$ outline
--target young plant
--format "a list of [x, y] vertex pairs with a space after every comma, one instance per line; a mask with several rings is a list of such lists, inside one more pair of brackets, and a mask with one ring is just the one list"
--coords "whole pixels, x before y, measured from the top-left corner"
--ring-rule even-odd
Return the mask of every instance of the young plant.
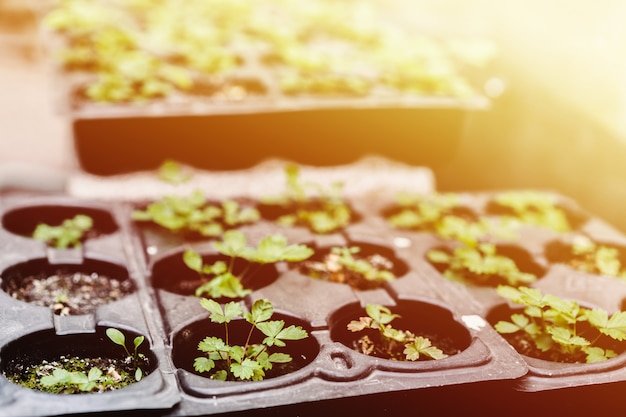
[[[528, 355], [561, 362], [585, 363], [600, 362], [618, 356], [612, 346], [620, 347], [619, 342], [626, 340], [626, 312], [617, 312], [609, 316], [606, 311], [599, 309], [590, 309], [582, 307], [575, 301], [565, 300], [549, 294], [543, 295], [539, 289], [524, 287], [498, 286], [497, 293], [507, 299], [524, 307], [523, 312], [511, 314], [510, 321], [500, 321], [495, 324], [495, 330], [506, 336], [517, 336], [526, 342], [518, 346], [527, 346]], [[610, 340], [609, 347], [602, 345], [602, 338]]]
[[38, 224], [35, 229], [32, 236], [33, 238], [44, 242], [51, 247], [60, 248], [68, 248], [81, 246], [81, 242], [91, 230], [93, 226], [93, 219], [89, 216], [82, 214], [77, 214], [75, 217], [63, 220], [61, 225], [53, 226], [43, 223]]
[[572, 228], [565, 212], [555, 204], [555, 198], [551, 195], [546, 193], [530, 191], [512, 191], [496, 194], [494, 201], [501, 208], [507, 209], [510, 213], [502, 215], [504, 218], [524, 224], [533, 225], [547, 228], [561, 233], [570, 232]]
[[[195, 358], [194, 369], [198, 372], [212, 372], [209, 377], [216, 380], [255, 381], [264, 380], [265, 372], [273, 368], [274, 364], [284, 364], [292, 361], [292, 357], [288, 353], [274, 352], [274, 348], [286, 346], [286, 341], [300, 340], [308, 337], [308, 333], [300, 326], [291, 325], [286, 328], [284, 320], [270, 320], [274, 312], [272, 304], [268, 300], [260, 299], [254, 302], [249, 312], [244, 312], [240, 303], [232, 302], [225, 304], [223, 309], [216, 301], [204, 298], [201, 302], [202, 307], [210, 313], [210, 320], [215, 323], [223, 323], [225, 328], [225, 339], [212, 336], [207, 337], [199, 343], [198, 349], [206, 355]], [[233, 345], [229, 325], [233, 319], [243, 317], [250, 325], [250, 329], [243, 345]], [[252, 337], [255, 332], [260, 332], [265, 336], [260, 343], [252, 343]]]
[[366, 309], [367, 316], [352, 321], [347, 325], [348, 331], [359, 332], [368, 329], [376, 330], [381, 344], [377, 345], [367, 334], [360, 338], [357, 343], [360, 351], [365, 354], [385, 357], [394, 360], [400, 360], [415, 361], [421, 359], [442, 359], [448, 356], [440, 349], [434, 346], [428, 338], [416, 335], [408, 330], [399, 330], [392, 327], [391, 322], [400, 316], [391, 312], [389, 308], [376, 304], [367, 304]]
[[568, 262], [573, 268], [593, 274], [598, 274], [616, 277], [626, 280], [626, 267], [622, 264], [620, 251], [615, 247], [598, 244], [586, 236], [578, 235], [573, 239], [571, 247], [571, 253], [572, 257]]
[[140, 366], [147, 361], [144, 355], [138, 352], [138, 348], [144, 340], [144, 336], [137, 336], [133, 342], [135, 350], [131, 353], [126, 346], [124, 333], [114, 328], [107, 328], [106, 333], [107, 337], [114, 343], [123, 347], [127, 357], [123, 365], [116, 365], [113, 360], [105, 360], [101, 358], [89, 359], [73, 357], [67, 358], [60, 363], [55, 361], [43, 366], [39, 371], [29, 369], [28, 372], [33, 372], [40, 375], [37, 386], [43, 390], [49, 392], [68, 394], [96, 392], [100, 392], [120, 388], [132, 383], [140, 381], [144, 374]]
[[397, 277], [391, 270], [394, 264], [384, 256], [377, 254], [361, 258], [358, 254], [362, 251], [359, 246], [345, 247], [332, 247], [329, 252], [322, 261], [306, 261], [302, 263], [301, 269], [304, 273], [313, 278], [321, 279], [334, 282], [345, 283], [355, 287], [367, 287], [381, 283], [391, 281]]
[[100, 385], [109, 383], [110, 378], [103, 374], [102, 370], [93, 366], [87, 373], [80, 371], [70, 371], [60, 368], [55, 368], [51, 374], [42, 376], [40, 380], [42, 387], [53, 390], [56, 389], [61, 393], [65, 394], [96, 391]]
[[534, 274], [521, 271], [513, 259], [497, 253], [497, 246], [491, 243], [477, 243], [473, 244], [457, 246], [451, 253], [445, 250], [432, 249], [427, 252], [426, 257], [432, 263], [446, 266], [443, 275], [449, 279], [465, 283], [480, 285], [508, 284], [513, 286], [517, 286], [532, 283], [538, 279]]
[[[243, 297], [252, 291], [243, 287], [242, 281], [251, 279], [255, 271], [252, 267], [280, 262], [297, 262], [308, 258], [313, 254], [313, 250], [305, 245], [297, 244], [288, 244], [286, 237], [279, 234], [270, 235], [262, 239], [256, 247], [248, 246], [246, 236], [241, 231], [231, 230], [224, 233], [221, 241], [213, 242], [213, 248], [229, 259], [228, 263], [223, 261], [217, 261], [211, 264], [205, 264], [200, 254], [192, 249], [187, 249], [183, 254], [183, 260], [186, 266], [200, 274], [206, 281], [196, 289], [196, 297], [206, 293], [212, 298], [227, 297], [233, 298]], [[237, 273], [233, 270], [236, 258], [242, 258], [250, 263], [244, 270]]]
[[127, 360], [131, 360], [135, 368], [135, 380], [140, 381], [143, 376], [143, 372], [140, 366], [140, 361], [144, 361], [145, 357], [144, 355], [138, 352], [138, 347], [142, 344], [144, 340], [144, 336], [141, 335], [134, 338], [133, 343], [134, 349], [132, 355], [126, 346], [125, 336], [120, 330], [113, 328], [107, 328], [106, 333], [107, 337], [114, 343], [123, 347], [124, 350], [127, 355]]
[[[340, 195], [344, 184], [337, 182], [326, 188], [319, 184], [310, 182], [303, 182], [300, 177], [300, 168], [294, 164], [287, 164], [285, 168], [287, 190], [282, 195], [275, 197], [267, 197], [263, 199], [264, 204], [277, 205], [292, 211], [276, 219], [278, 223], [287, 226], [304, 225], [321, 234], [334, 232], [348, 225], [352, 217], [351, 209]], [[314, 190], [311, 194], [308, 190]]]
[[188, 197], [166, 196], [160, 200], [152, 203], [144, 210], [134, 210], [131, 217], [137, 221], [151, 221], [173, 232], [189, 232], [196, 233], [206, 237], [220, 237], [224, 231], [224, 227], [233, 227], [243, 224], [256, 222], [260, 217], [259, 213], [255, 208], [247, 207], [242, 209], [236, 200], [225, 200], [219, 205], [209, 204], [203, 194], [198, 190]]
[[187, 182], [192, 178], [192, 174], [184, 170], [180, 163], [173, 160], [166, 160], [159, 166], [158, 171], [158, 178], [165, 182], [173, 184], [181, 184]]

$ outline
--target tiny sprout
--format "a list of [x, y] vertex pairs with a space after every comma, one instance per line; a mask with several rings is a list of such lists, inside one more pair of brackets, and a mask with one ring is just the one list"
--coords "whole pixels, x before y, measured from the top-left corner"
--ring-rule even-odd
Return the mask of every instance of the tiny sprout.
[[45, 242], [50, 246], [57, 248], [68, 248], [80, 246], [82, 241], [93, 226], [93, 219], [88, 215], [78, 214], [72, 218], [66, 219], [58, 226], [53, 226], [43, 223], [38, 224], [33, 233], [32, 238]]
[[133, 341], [134, 349], [133, 353], [131, 354], [126, 345], [125, 335], [117, 329], [113, 328], [107, 328], [106, 333], [107, 337], [114, 343], [118, 345], [122, 346], [127, 355], [127, 357], [131, 358], [133, 362], [136, 367], [135, 374], [135, 378], [137, 382], [142, 379], [143, 373], [141, 369], [138, 365], [138, 359], [144, 356], [138, 352], [138, 348], [143, 342], [145, 338], [142, 335], [135, 337]]

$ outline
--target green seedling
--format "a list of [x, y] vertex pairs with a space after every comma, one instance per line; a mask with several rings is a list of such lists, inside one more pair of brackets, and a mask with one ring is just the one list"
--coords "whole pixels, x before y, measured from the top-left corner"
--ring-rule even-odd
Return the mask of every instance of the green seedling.
[[80, 247], [82, 241], [91, 230], [93, 226], [93, 219], [89, 216], [82, 214], [78, 214], [72, 218], [63, 220], [61, 224], [57, 226], [53, 226], [43, 223], [37, 225], [32, 236], [33, 238], [44, 242], [51, 247], [60, 248]]
[[590, 309], [582, 307], [575, 301], [567, 300], [548, 294], [544, 295], [538, 289], [523, 287], [499, 286], [497, 290], [498, 294], [514, 303], [524, 307], [523, 312], [511, 314], [510, 321], [500, 321], [495, 324], [495, 330], [504, 335], [520, 335], [548, 359], [563, 362], [588, 363], [604, 361], [618, 355], [615, 350], [599, 346], [598, 341], [605, 336], [617, 342], [626, 341], [626, 312], [616, 312], [609, 317], [608, 313], [601, 309]]
[[626, 280], [626, 268], [622, 265], [620, 252], [618, 248], [599, 244], [595, 242], [586, 236], [578, 235], [573, 240], [571, 247], [572, 258], [568, 264], [579, 270], [594, 274], [599, 274], [616, 277]]
[[506, 214], [501, 216], [509, 221], [528, 225], [532, 225], [547, 228], [562, 233], [569, 232], [572, 228], [564, 211], [556, 205], [556, 201], [555, 197], [547, 193], [531, 191], [511, 191], [497, 194], [494, 200], [497, 204], [510, 210], [512, 214]]
[[[272, 351], [276, 348], [285, 347], [287, 341], [301, 340], [308, 337], [308, 333], [300, 326], [293, 325], [286, 327], [284, 320], [270, 320], [274, 312], [272, 304], [264, 299], [255, 300], [249, 312], [244, 312], [242, 306], [235, 302], [230, 302], [222, 306], [214, 300], [203, 298], [201, 302], [202, 307], [210, 313], [210, 320], [215, 323], [223, 323], [225, 328], [225, 339], [212, 336], [207, 337], [199, 343], [198, 349], [206, 355], [195, 358], [194, 369], [199, 373], [212, 372], [209, 377], [217, 380], [258, 381], [264, 379], [266, 371], [272, 369], [275, 364], [283, 364], [293, 361], [289, 354]], [[232, 345], [230, 325], [232, 319], [243, 318], [250, 324], [250, 329], [243, 345]], [[260, 332], [265, 336], [261, 343], [252, 343], [251, 339], [255, 331]]]
[[464, 245], [455, 247], [452, 253], [445, 250], [432, 249], [427, 252], [426, 257], [431, 263], [446, 265], [443, 275], [450, 280], [477, 285], [492, 285], [496, 283], [503, 283], [516, 286], [532, 283], [538, 279], [534, 274], [521, 271], [513, 259], [503, 255], [498, 254], [496, 245], [489, 243], [480, 243], [473, 245]]
[[192, 178], [192, 174], [184, 170], [180, 163], [176, 161], [172, 160], [167, 160], [162, 163], [158, 169], [158, 178], [165, 182], [173, 184], [181, 184], [187, 182]]
[[359, 281], [374, 282], [387, 282], [396, 279], [395, 274], [390, 270], [394, 267], [390, 260], [380, 255], [376, 254], [366, 257], [357, 257], [362, 248], [356, 246], [348, 247], [332, 247], [330, 251], [322, 261], [311, 261], [305, 262], [304, 269], [309, 276], [334, 282], [354, 284], [355, 286], [359, 286]]
[[417, 336], [413, 333], [407, 330], [399, 330], [392, 327], [391, 322], [400, 316], [391, 312], [389, 308], [376, 304], [368, 304], [366, 307], [367, 316], [348, 322], [347, 329], [353, 332], [358, 332], [368, 329], [373, 329], [378, 332], [382, 346], [378, 346], [367, 335], [360, 338], [358, 343], [362, 353], [370, 355], [375, 352], [380, 352], [390, 359], [397, 360], [415, 361], [421, 358], [430, 359], [442, 359], [448, 356], [440, 349], [432, 345], [430, 340], [422, 336]]
[[133, 343], [134, 349], [132, 355], [126, 346], [125, 336], [122, 332], [117, 329], [113, 328], [109, 328], [106, 330], [106, 334], [112, 342], [118, 345], [122, 346], [128, 358], [132, 361], [136, 369], [135, 372], [135, 380], [140, 381], [143, 376], [143, 372], [139, 365], [140, 360], [146, 357], [138, 351], [138, 347], [142, 344], [144, 340], [144, 336], [138, 336], [134, 338]]
[[352, 215], [350, 208], [343, 199], [341, 193], [344, 183], [337, 182], [326, 188], [319, 184], [301, 181], [299, 167], [294, 164], [287, 164], [285, 168], [287, 190], [282, 195], [275, 197], [267, 197], [262, 200], [265, 204], [278, 205], [294, 211], [277, 219], [277, 223], [288, 226], [304, 225], [321, 234], [334, 232], [346, 226], [350, 223]]
[[[196, 295], [200, 296], [205, 293], [214, 298], [225, 297], [235, 298], [243, 297], [252, 291], [243, 287], [242, 281], [251, 279], [255, 272], [255, 267], [265, 264], [271, 264], [283, 261], [288, 262], [297, 262], [308, 258], [313, 254], [313, 250], [305, 245], [297, 244], [288, 244], [286, 237], [279, 234], [270, 235], [262, 239], [256, 247], [248, 246], [246, 236], [241, 231], [231, 230], [224, 233], [221, 241], [212, 242], [213, 248], [229, 259], [228, 263], [223, 261], [217, 261], [212, 264], [205, 264], [200, 254], [192, 249], [187, 249], [183, 254], [183, 260], [186, 266], [200, 274], [206, 281], [196, 289]], [[234, 263], [238, 257], [247, 260], [250, 264], [244, 270], [235, 274]]]
[[88, 373], [77, 371], [69, 371], [59, 368], [54, 369], [51, 375], [46, 375], [40, 378], [40, 382], [43, 387], [49, 388], [57, 386], [62, 388], [62, 393], [90, 392], [96, 390], [99, 384], [104, 384], [109, 382], [110, 378], [103, 375], [103, 372], [98, 368], [92, 367]]
[[[400, 33], [395, 22], [383, 20], [375, 6], [361, 2], [356, 8], [352, 2], [341, 4], [315, 1], [312, 7], [303, 8], [298, 0], [258, 2], [188, 0], [184, 2], [162, 1], [86, 2], [82, 0], [63, 0], [55, 3], [43, 20], [44, 27], [57, 34], [64, 41], [58, 57], [65, 70], [93, 74], [86, 83], [78, 88], [78, 96], [100, 103], [141, 103], [191, 91], [200, 84], [197, 80], [212, 80], [209, 94], [228, 98], [228, 80], [247, 63], [241, 56], [241, 50], [261, 55], [260, 63], [272, 74], [283, 93], [291, 95], [308, 94], [327, 96], [365, 96], [380, 85], [387, 91], [416, 96], [463, 97], [478, 95], [460, 73], [462, 67], [481, 67], [493, 54], [494, 48], [466, 40], [463, 45], [431, 39], [423, 34]], [[244, 88], [233, 96], [236, 101], [255, 92]]]
[[124, 334], [116, 328], [107, 328], [106, 333], [107, 337], [114, 343], [123, 347], [126, 354], [128, 363], [132, 362], [134, 370], [134, 380], [127, 374], [125, 369], [114, 369], [110, 365], [105, 372], [97, 366], [91, 366], [90, 363], [99, 361], [76, 358], [67, 358], [62, 362], [54, 365], [51, 373], [43, 365], [41, 373], [46, 373], [38, 379], [39, 385], [43, 391], [68, 394], [95, 392], [100, 392], [125, 386], [130, 383], [141, 381], [143, 373], [139, 365], [145, 359], [144, 355], [138, 352], [138, 348], [144, 340], [144, 336], [138, 336], [133, 340], [134, 350], [131, 354], [127, 347]]
[[152, 203], [144, 210], [134, 210], [131, 217], [137, 221], [151, 221], [173, 232], [189, 232], [196, 233], [206, 237], [220, 237], [224, 232], [224, 227], [232, 227], [255, 222], [260, 218], [259, 212], [255, 208], [247, 207], [242, 208], [236, 200], [225, 200], [219, 205], [209, 204], [201, 191], [197, 190], [189, 197], [167, 196], [158, 201]]
[[399, 212], [388, 217], [387, 221], [393, 226], [399, 229], [419, 230], [432, 232], [445, 239], [452, 239], [469, 244], [492, 237], [511, 239], [516, 238], [517, 225], [502, 220], [497, 225], [487, 218], [470, 216], [460, 214], [463, 208], [459, 201], [459, 196], [453, 193], [429, 194], [401, 194], [396, 197], [397, 204], [400, 208]]

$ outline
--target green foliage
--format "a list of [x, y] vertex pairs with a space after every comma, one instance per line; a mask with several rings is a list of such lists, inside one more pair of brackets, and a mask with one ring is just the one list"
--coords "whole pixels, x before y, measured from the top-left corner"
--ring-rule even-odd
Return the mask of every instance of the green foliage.
[[543, 227], [562, 233], [572, 231], [566, 214], [562, 209], [557, 206], [555, 197], [547, 193], [531, 191], [510, 191], [497, 194], [494, 200], [498, 205], [509, 209], [513, 213], [502, 216], [511, 221], [515, 221], [525, 224]]
[[93, 219], [88, 215], [78, 214], [72, 218], [63, 220], [61, 224], [57, 226], [53, 226], [42, 223], [38, 224], [35, 229], [32, 236], [35, 239], [43, 241], [49, 246], [57, 248], [68, 248], [81, 246], [81, 241], [93, 227]]
[[255, 270], [247, 268], [236, 276], [233, 269], [235, 258], [242, 258], [256, 265], [277, 263], [282, 261], [293, 262], [304, 260], [313, 254], [313, 250], [305, 245], [297, 244], [288, 244], [286, 237], [279, 234], [268, 235], [260, 241], [256, 247], [248, 246], [246, 237], [241, 231], [231, 230], [225, 232], [221, 241], [213, 242], [213, 248], [230, 259], [229, 263], [218, 261], [208, 265], [204, 264], [201, 255], [192, 249], [187, 249], [183, 254], [183, 261], [191, 269], [199, 273], [206, 281], [196, 289], [196, 295], [209, 294], [212, 298], [227, 297], [243, 297], [252, 291], [244, 288], [242, 282], [244, 278], [249, 279]]
[[463, 245], [455, 247], [452, 253], [446, 250], [432, 249], [428, 251], [426, 255], [427, 259], [433, 263], [446, 265], [443, 275], [447, 278], [456, 281], [480, 285], [493, 285], [493, 283], [505, 283], [513, 286], [517, 286], [534, 282], [537, 278], [534, 274], [520, 271], [514, 260], [503, 255], [498, 254], [496, 245], [489, 243], [480, 243], [475, 245]]
[[333, 96], [362, 96], [370, 93], [374, 87], [382, 85], [386, 90], [417, 95], [465, 97], [477, 94], [458, 70], [463, 67], [481, 67], [493, 53], [494, 48], [484, 41], [469, 40], [444, 42], [422, 35], [399, 31], [395, 22], [385, 20], [374, 6], [367, 2], [330, 3], [325, 1], [313, 1], [304, 8], [299, 0], [253, 2], [246, 0], [222, 0], [104, 1], [62, 0], [55, 3], [43, 21], [43, 26], [62, 36], [64, 41], [58, 58], [66, 70], [93, 73], [79, 93], [94, 101], [105, 103], [143, 102], [186, 92], [198, 84], [208, 84], [220, 98], [238, 100], [255, 93], [243, 85], [232, 91], [229, 87], [236, 73], [247, 61], [240, 56], [259, 55], [261, 64], [274, 75], [278, 88], [288, 95], [309, 94]]
[[304, 225], [321, 234], [334, 232], [346, 226], [350, 223], [352, 216], [350, 208], [340, 195], [344, 184], [337, 182], [327, 188], [312, 182], [303, 182], [300, 177], [300, 168], [294, 164], [285, 165], [286, 182], [287, 188], [282, 195], [275, 197], [267, 197], [263, 199], [264, 203], [282, 206], [293, 210], [293, 212], [280, 217], [277, 222], [283, 225], [291, 226], [296, 225]]
[[362, 249], [357, 246], [352, 246], [348, 247], [332, 247], [329, 253], [322, 262], [311, 262], [307, 263], [307, 274], [314, 278], [318, 278], [336, 282], [342, 282], [351, 281], [346, 275], [354, 275], [360, 279], [367, 281], [376, 281], [385, 282], [395, 280], [396, 276], [390, 269], [394, 265], [390, 265], [390, 261], [379, 255], [375, 255], [366, 258], [355, 257]]
[[583, 235], [578, 235], [573, 240], [571, 247], [571, 253], [573, 257], [569, 262], [571, 266], [579, 270], [594, 274], [599, 274], [621, 278], [626, 280], [626, 268], [622, 263], [620, 258], [621, 256], [618, 248], [607, 245], [602, 245]]
[[[222, 306], [214, 300], [203, 298], [200, 303], [210, 314], [210, 320], [215, 323], [225, 324], [225, 339], [209, 336], [199, 342], [198, 349], [206, 355], [195, 358], [194, 369], [198, 372], [213, 372], [209, 378], [220, 380], [235, 380], [239, 381], [252, 380], [256, 381], [264, 379], [266, 371], [272, 369], [274, 364], [291, 362], [293, 358], [288, 354], [270, 351], [272, 347], [285, 347], [288, 341], [300, 340], [308, 337], [308, 333], [300, 326], [293, 325], [286, 327], [284, 320], [270, 320], [274, 312], [272, 304], [268, 300], [260, 299], [254, 302], [249, 312], [244, 312], [242, 306], [235, 302], [230, 302]], [[231, 345], [231, 338], [229, 324], [233, 319], [243, 318], [251, 326], [244, 345]], [[251, 337], [256, 330], [265, 336], [261, 343], [251, 343]]]
[[95, 391], [98, 387], [99, 384], [107, 383], [111, 378], [103, 375], [103, 373], [100, 369], [93, 367], [87, 373], [79, 371], [70, 371], [60, 368], [54, 369], [51, 375], [45, 375], [41, 377], [40, 382], [43, 387], [49, 388], [57, 386], [63, 387], [61, 392], [65, 393], [86, 392]]
[[516, 228], [513, 223], [504, 221], [495, 224], [490, 220], [484, 217], [475, 218], [458, 214], [463, 208], [459, 201], [459, 196], [454, 193], [422, 194], [404, 194], [397, 195], [396, 201], [401, 210], [397, 213], [389, 216], [387, 220], [391, 225], [399, 229], [419, 230], [433, 232], [446, 239], [453, 239], [468, 244], [473, 244], [478, 241], [493, 236], [510, 239], [516, 237]]
[[114, 343], [118, 345], [122, 346], [127, 355], [127, 357], [131, 359], [135, 367], [135, 380], [140, 381], [143, 376], [143, 372], [140, 367], [139, 364], [140, 359], [144, 358], [144, 355], [138, 352], [138, 347], [142, 344], [144, 340], [144, 336], [138, 336], [133, 339], [133, 343], [134, 349], [132, 355], [126, 345], [125, 335], [117, 329], [113, 328], [107, 328], [106, 333], [107, 337]]
[[544, 295], [538, 289], [523, 287], [499, 286], [497, 290], [498, 294], [507, 299], [524, 307], [523, 312], [511, 314], [510, 321], [499, 321], [494, 328], [503, 335], [521, 334], [535, 346], [538, 351], [547, 352], [547, 356], [553, 360], [567, 362], [584, 362], [588, 363], [602, 361], [617, 356], [615, 350], [598, 346], [599, 339], [603, 335], [619, 342], [626, 340], [626, 312], [616, 312], [609, 317], [606, 311], [599, 309], [590, 309], [582, 307], [575, 301], [567, 300], [548, 294]]
[[[407, 330], [399, 330], [392, 327], [391, 322], [400, 316], [391, 312], [389, 308], [376, 304], [368, 304], [366, 307], [367, 316], [348, 322], [347, 329], [353, 332], [358, 332], [368, 329], [372, 329], [377, 330], [380, 337], [381, 342], [384, 346], [379, 347], [390, 359], [414, 361], [422, 357], [433, 359], [442, 359], [448, 356], [440, 349], [432, 345], [431, 341], [427, 338], [421, 336], [417, 336], [413, 333]], [[371, 354], [375, 348], [374, 343], [365, 335], [361, 340], [361, 347], [362, 353]], [[399, 354], [398, 348], [404, 346], [402, 354]]]
[[173, 184], [181, 184], [187, 182], [191, 179], [192, 175], [184, 170], [180, 163], [173, 160], [165, 160], [160, 166], [158, 170], [158, 176], [162, 181], [167, 182]]
[[224, 231], [224, 226], [233, 227], [243, 224], [256, 222], [260, 217], [258, 211], [252, 207], [241, 208], [238, 202], [231, 200], [225, 200], [219, 205], [209, 204], [201, 191], [197, 190], [189, 197], [167, 196], [148, 205], [145, 210], [134, 210], [131, 217], [137, 221], [151, 221], [173, 232], [193, 232], [208, 237], [220, 237]]

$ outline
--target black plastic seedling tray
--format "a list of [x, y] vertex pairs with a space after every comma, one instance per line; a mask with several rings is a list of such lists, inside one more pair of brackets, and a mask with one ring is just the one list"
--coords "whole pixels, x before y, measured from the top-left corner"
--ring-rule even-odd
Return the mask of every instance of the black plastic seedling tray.
[[[342, 284], [312, 279], [288, 264], [277, 264], [242, 302], [246, 310], [256, 298], [271, 300], [278, 318], [305, 328], [311, 337], [293, 344], [294, 372], [253, 382], [220, 382], [196, 373], [192, 365], [199, 341], [209, 333], [220, 334], [184, 280], [193, 279], [182, 263], [182, 251], [191, 247], [208, 257], [212, 256], [211, 239], [185, 238], [131, 219], [131, 211], [165, 195], [185, 195], [198, 188], [214, 201], [236, 197], [250, 205], [264, 196], [277, 194], [284, 186], [283, 161], [269, 161], [249, 170], [216, 173], [194, 170], [191, 182], [177, 185], [165, 184], [152, 172], [103, 178], [81, 173], [70, 178], [65, 194], [10, 192], [1, 197], [3, 251], [0, 257], [2, 282], [0, 367], [4, 370], [16, 357], [48, 358], [70, 345], [76, 354], [106, 354], [111, 345], [104, 335], [104, 327], [116, 327], [132, 335], [144, 335], [148, 343], [141, 348], [152, 364], [147, 376], [140, 382], [113, 392], [68, 395], [40, 393], [0, 378], [1, 414], [7, 416], [80, 414], [142, 411], [165, 416], [210, 415], [242, 412], [323, 410], [334, 406], [367, 408], [369, 404], [418, 399], [430, 411], [445, 397], [452, 396], [475, 406], [487, 391], [499, 399], [493, 404], [501, 410], [505, 401], [539, 401], [547, 404], [553, 398], [579, 392], [587, 393], [625, 381], [624, 355], [597, 364], [572, 364], [554, 363], [521, 355], [493, 328], [499, 310], [507, 306], [492, 287], [449, 281], [426, 257], [427, 251], [450, 243], [431, 232], [393, 228], [384, 217], [398, 192], [429, 194], [436, 192], [431, 171], [380, 159], [367, 159], [355, 164], [331, 167], [301, 167], [302, 178], [326, 185], [338, 180], [345, 181], [344, 195], [359, 219], [338, 232], [320, 235], [302, 227], [280, 226], [267, 219], [240, 227], [252, 245], [269, 233], [283, 233], [292, 243], [305, 243], [320, 252], [332, 245], [355, 244], [393, 260], [397, 279], [374, 289], [358, 290]], [[541, 278], [532, 285], [546, 292], [613, 312], [621, 309], [626, 293], [626, 284], [618, 278], [575, 271], [557, 259], [555, 247], [566, 245], [574, 235], [582, 233], [598, 241], [623, 246], [626, 239], [619, 231], [583, 210], [574, 201], [553, 192], [556, 202], [569, 214], [573, 230], [559, 233], [537, 226], [521, 226], [518, 239], [497, 241], [518, 257], [522, 269], [530, 269]], [[405, 327], [433, 332], [442, 330], [459, 346], [458, 353], [437, 361], [393, 361], [362, 354], [350, 348], [353, 335], [345, 329], [347, 322], [362, 314], [367, 303], [381, 304], [397, 310]], [[20, 278], [37, 271], [45, 273], [56, 267], [86, 271], [98, 270], [121, 282], [132, 281], [128, 294], [83, 314], [58, 316], [48, 308], [12, 298], [7, 289], [17, 289]], [[40, 221], [51, 223], [80, 212], [91, 215], [100, 234], [86, 240], [81, 249], [52, 249], [30, 237], [28, 232]], [[497, 220], [500, 214], [489, 209], [496, 192], [458, 193], [466, 210]], [[447, 403], [442, 410], [455, 408]]]

